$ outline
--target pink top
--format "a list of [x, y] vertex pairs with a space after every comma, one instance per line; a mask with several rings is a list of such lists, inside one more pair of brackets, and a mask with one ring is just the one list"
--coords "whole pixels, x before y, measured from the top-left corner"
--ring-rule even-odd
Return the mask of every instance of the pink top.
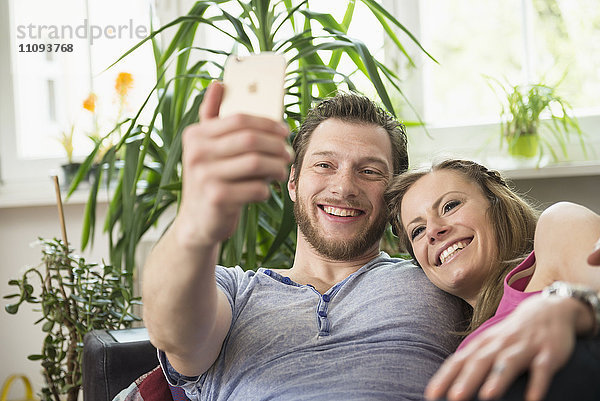
[[510, 313], [524, 300], [529, 297], [541, 291], [529, 292], [524, 291], [530, 280], [535, 269], [535, 255], [533, 251], [527, 258], [507, 275], [504, 281], [504, 293], [494, 316], [493, 316], [471, 333], [462, 341], [457, 350], [461, 349], [474, 338], [485, 330], [504, 319]]

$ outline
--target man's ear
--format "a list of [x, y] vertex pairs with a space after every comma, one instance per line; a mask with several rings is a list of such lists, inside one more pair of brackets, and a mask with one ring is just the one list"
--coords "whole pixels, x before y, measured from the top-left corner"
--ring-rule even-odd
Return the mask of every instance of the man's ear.
[[293, 165], [290, 170], [290, 174], [289, 175], [287, 184], [288, 192], [290, 196], [290, 199], [294, 202], [296, 202], [296, 190], [297, 184], [294, 178], [295, 176], [295, 169]]

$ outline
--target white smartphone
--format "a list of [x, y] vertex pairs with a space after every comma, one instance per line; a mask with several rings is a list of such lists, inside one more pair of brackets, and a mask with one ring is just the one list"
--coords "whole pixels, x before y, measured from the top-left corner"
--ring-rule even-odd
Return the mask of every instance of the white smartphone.
[[278, 121], [283, 119], [283, 106], [284, 84], [286, 64], [284, 56], [270, 52], [266, 52], [243, 57], [235, 56], [229, 56], [225, 63], [223, 80], [225, 90], [220, 109], [220, 116], [225, 117], [237, 113], [242, 113], [266, 117]]

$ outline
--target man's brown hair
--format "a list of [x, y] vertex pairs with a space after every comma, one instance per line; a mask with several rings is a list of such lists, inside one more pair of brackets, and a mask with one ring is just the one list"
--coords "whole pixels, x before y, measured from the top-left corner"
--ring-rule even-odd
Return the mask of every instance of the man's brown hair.
[[399, 174], [407, 170], [408, 166], [407, 139], [404, 125], [399, 122], [389, 113], [384, 110], [367, 97], [354, 93], [339, 92], [336, 96], [323, 100], [310, 110], [295, 137], [292, 144], [296, 157], [293, 164], [295, 170], [293, 180], [297, 182], [302, 165], [304, 156], [313, 132], [322, 122], [328, 119], [337, 119], [344, 122], [369, 125], [374, 125], [384, 128], [390, 137], [393, 163], [393, 174]]

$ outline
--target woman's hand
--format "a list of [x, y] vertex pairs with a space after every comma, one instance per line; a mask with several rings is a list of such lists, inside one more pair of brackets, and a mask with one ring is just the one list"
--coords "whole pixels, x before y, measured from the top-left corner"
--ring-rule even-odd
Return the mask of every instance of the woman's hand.
[[452, 355], [432, 378], [426, 388], [425, 395], [428, 400], [434, 400], [446, 396], [449, 401], [470, 400], [478, 391], [479, 399], [493, 399], [501, 396], [522, 372], [529, 370], [530, 376], [525, 395], [525, 399], [530, 401], [539, 400], [543, 398], [556, 371], [566, 364], [574, 349], [576, 334], [587, 331], [593, 323], [589, 310], [583, 303], [573, 299], [535, 295], [521, 303], [510, 315], [475, 338], [464, 348]]

